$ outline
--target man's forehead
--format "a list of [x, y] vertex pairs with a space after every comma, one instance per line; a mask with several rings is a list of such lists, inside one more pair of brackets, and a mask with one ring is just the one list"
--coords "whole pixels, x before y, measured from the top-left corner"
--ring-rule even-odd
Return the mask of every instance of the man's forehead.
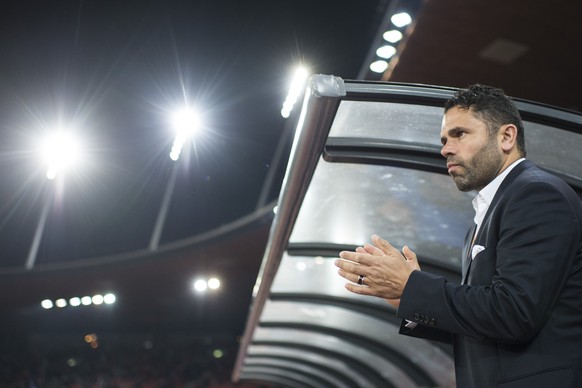
[[478, 120], [480, 121], [471, 109], [467, 109], [454, 107], [445, 112], [443, 116], [441, 126], [442, 130], [446, 127], [455, 126], [460, 122]]

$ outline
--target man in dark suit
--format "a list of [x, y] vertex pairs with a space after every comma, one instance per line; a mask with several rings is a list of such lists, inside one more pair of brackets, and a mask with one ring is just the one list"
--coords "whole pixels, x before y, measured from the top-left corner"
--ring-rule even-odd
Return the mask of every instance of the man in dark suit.
[[479, 192], [473, 202], [476, 211], [475, 225], [467, 235], [463, 253], [462, 284], [454, 284], [439, 276], [420, 271], [415, 254], [406, 247], [400, 252], [378, 236], [372, 236], [372, 242], [351, 252], [342, 252], [336, 262], [340, 275], [350, 281], [345, 287], [352, 292], [385, 298], [398, 308], [396, 315], [404, 319], [400, 332], [407, 335], [453, 343], [456, 378], [458, 387], [582, 387], [582, 205], [579, 197], [565, 182], [541, 170], [526, 159], [523, 124], [516, 108], [502, 90], [481, 85], [474, 85], [458, 92], [446, 104], [441, 132], [442, 154], [447, 160], [448, 171], [459, 190]]

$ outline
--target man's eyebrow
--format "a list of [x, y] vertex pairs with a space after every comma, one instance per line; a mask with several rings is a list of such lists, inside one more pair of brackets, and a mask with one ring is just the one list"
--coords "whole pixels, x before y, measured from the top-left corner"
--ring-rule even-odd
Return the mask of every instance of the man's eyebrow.
[[[448, 136], [449, 137], [453, 137], [460, 132], [467, 131], [467, 129], [462, 127], [455, 127], [447, 130], [446, 133]], [[445, 144], [447, 140], [447, 137], [445, 136], [441, 136], [441, 144]]]

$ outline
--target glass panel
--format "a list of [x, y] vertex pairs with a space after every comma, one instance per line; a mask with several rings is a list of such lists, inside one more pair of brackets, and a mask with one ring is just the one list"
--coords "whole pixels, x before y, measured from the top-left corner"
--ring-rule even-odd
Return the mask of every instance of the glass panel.
[[369, 241], [371, 235], [375, 233], [386, 239], [400, 250], [404, 244], [420, 255], [460, 266], [460, 259], [463, 239], [472, 222], [474, 212], [471, 203], [474, 194], [459, 192], [449, 176], [386, 166], [355, 164], [327, 163], [321, 159], [317, 167], [300, 211], [290, 239], [290, 243], [304, 243], [313, 242], [360, 245]]
[[[393, 382], [393, 386], [411, 387], [415, 386], [413, 381], [405, 372], [390, 361], [378, 356], [375, 352], [367, 348], [342, 339], [334, 335], [290, 328], [280, 328], [264, 327], [258, 326], [254, 332], [253, 337], [253, 341], [258, 342], [269, 343], [271, 348], [275, 345], [282, 343], [285, 347], [288, 342], [295, 343], [299, 345], [308, 346], [315, 349], [321, 349], [328, 353], [341, 355], [343, 359], [354, 359], [363, 362], [370, 368], [388, 381]], [[252, 345], [249, 349], [249, 354], [253, 354], [253, 349], [258, 346]], [[414, 347], [411, 343], [410, 347]]]
[[452, 358], [431, 341], [400, 335], [396, 327], [386, 320], [361, 314], [348, 309], [329, 305], [268, 300], [263, 310], [260, 321], [265, 326], [288, 326], [301, 325], [305, 327], [316, 327], [318, 332], [332, 331], [330, 332], [351, 333], [352, 338], [359, 338], [376, 343], [380, 346], [395, 350], [406, 359], [411, 359], [433, 379], [437, 382], [437, 386], [451, 386], [454, 368]]
[[582, 179], [582, 154], [579, 149], [582, 138], [580, 134], [557, 129], [557, 128], [530, 122], [524, 122], [526, 138], [526, 143], [527, 157], [539, 166], [549, 168], [577, 178]]
[[[315, 377], [320, 381], [325, 381], [331, 386], [338, 388], [348, 388], [356, 385], [356, 382], [368, 381], [368, 383], [363, 386], [371, 386], [371, 382], [366, 380], [364, 376], [356, 372], [348, 377], [342, 374], [347, 366], [345, 363], [341, 369], [335, 366], [333, 361], [326, 357], [301, 350], [283, 348], [278, 352], [263, 357], [254, 355], [248, 358], [245, 362], [245, 368], [251, 368], [255, 367], [264, 368], [272, 368], [274, 372], [280, 370], [287, 371], [294, 370], [301, 374]], [[352, 383], [349, 386], [346, 382]]]
[[440, 146], [440, 131], [444, 108], [396, 103], [361, 101], [342, 101], [330, 130], [329, 137], [373, 138], [395, 140], [406, 142], [421, 143]]
[[384, 309], [389, 313], [393, 311], [389, 304], [381, 298], [371, 298], [368, 296], [360, 295], [349, 292], [344, 286], [347, 281], [338, 275], [337, 268], [333, 262], [336, 257], [331, 258], [300, 256], [290, 256], [284, 252], [283, 257], [271, 288], [271, 293], [274, 294], [280, 293], [285, 294], [290, 293], [297, 294], [318, 295], [322, 294], [328, 296], [339, 299], [344, 299], [357, 300], [365, 304], [372, 304]]

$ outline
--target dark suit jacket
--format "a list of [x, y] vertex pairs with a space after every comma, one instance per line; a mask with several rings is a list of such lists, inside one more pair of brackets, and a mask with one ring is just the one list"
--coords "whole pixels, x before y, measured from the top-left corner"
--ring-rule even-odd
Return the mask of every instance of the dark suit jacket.
[[[402, 318], [419, 323], [413, 330], [401, 326], [401, 333], [417, 337], [453, 342], [457, 387], [582, 387], [582, 205], [579, 197], [565, 182], [541, 170], [526, 160], [517, 165], [502, 182], [491, 204], [474, 243], [485, 247], [472, 261], [464, 278], [466, 284], [452, 284], [442, 277], [415, 270], [406, 284], [397, 315]], [[467, 242], [463, 254], [467, 254], [468, 246]]]

